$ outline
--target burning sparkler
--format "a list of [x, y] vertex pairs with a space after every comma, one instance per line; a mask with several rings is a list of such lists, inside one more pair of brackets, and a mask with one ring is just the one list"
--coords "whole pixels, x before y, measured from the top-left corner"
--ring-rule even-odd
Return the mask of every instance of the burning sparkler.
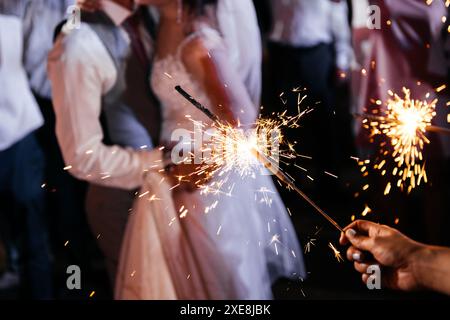
[[[407, 188], [408, 193], [423, 181], [427, 183], [427, 178], [423, 153], [424, 145], [431, 143], [425, 135], [426, 131], [437, 131], [446, 133], [448, 129], [431, 126], [431, 122], [436, 114], [435, 110], [437, 99], [430, 102], [411, 99], [410, 94], [410, 90], [403, 88], [404, 98], [403, 98], [389, 90], [390, 98], [387, 103], [387, 109], [384, 115], [356, 115], [364, 118], [363, 123], [365, 128], [371, 130], [371, 137], [380, 136], [386, 136], [390, 142], [389, 144], [384, 141], [380, 143], [380, 152], [381, 156], [375, 163], [373, 168], [381, 172], [382, 175], [390, 174], [397, 179], [396, 186], [402, 189]], [[389, 159], [392, 159], [396, 165], [393, 169], [388, 167]], [[391, 183], [386, 184], [385, 195], [389, 193], [391, 189]], [[360, 171], [365, 172], [367, 168], [365, 162], [361, 162], [362, 167]]]
[[308, 242], [306, 243], [304, 251], [305, 253], [309, 253], [311, 250], [312, 246], [315, 246], [315, 243], [317, 239], [315, 238], [310, 238]]
[[314, 235], [308, 237], [308, 240], [304, 248], [304, 250], [305, 254], [310, 252], [313, 245], [314, 247], [316, 244], [315, 242], [317, 241], [316, 236], [319, 234], [322, 229], [321, 227], [320, 229], [316, 229], [318, 230], [314, 233]]
[[333, 251], [334, 255], [338, 262], [340, 262], [344, 261], [344, 260], [341, 255], [340, 253], [341, 252], [337, 250], [331, 242], [330, 242], [328, 246], [329, 246], [329, 248]]
[[[293, 179], [287, 174], [281, 171], [278, 162], [287, 159], [291, 160], [296, 157], [293, 145], [284, 142], [280, 129], [284, 127], [296, 128], [300, 118], [311, 110], [307, 109], [294, 116], [287, 116], [286, 112], [279, 114], [273, 119], [265, 119], [260, 117], [257, 121], [254, 129], [247, 134], [222, 121], [208, 109], [201, 104], [179, 86], [174, 88], [192, 104], [213, 121], [216, 131], [213, 135], [214, 146], [205, 149], [214, 149], [210, 156], [195, 174], [199, 176], [204, 175], [211, 177], [215, 175], [223, 176], [232, 171], [238, 171], [241, 176], [255, 175], [255, 168], [260, 168], [261, 164], [273, 174], [290, 189], [294, 190], [312, 206], [339, 231], [343, 232], [342, 228], [312, 200], [294, 184]], [[220, 193], [222, 187], [228, 179], [224, 178], [219, 181], [214, 181], [207, 186], [203, 186], [204, 192]], [[286, 150], [280, 150], [280, 147], [287, 147]], [[197, 184], [201, 186], [201, 181]]]

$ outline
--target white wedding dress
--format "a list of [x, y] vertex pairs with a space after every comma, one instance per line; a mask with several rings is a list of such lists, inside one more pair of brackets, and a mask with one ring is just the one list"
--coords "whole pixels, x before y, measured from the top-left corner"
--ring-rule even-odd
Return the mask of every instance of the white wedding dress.
[[[137, 290], [131, 285], [127, 293], [116, 298], [175, 299], [272, 299], [271, 285], [279, 276], [297, 279], [305, 276], [302, 254], [293, 226], [283, 203], [270, 176], [258, 174], [253, 177], [242, 178], [237, 174], [230, 174], [227, 184], [231, 194], [206, 195], [198, 191], [191, 192], [178, 189], [168, 190], [167, 182], [152, 174], [147, 186], [151, 194], [156, 194], [160, 201], [137, 201], [134, 215], [130, 220], [124, 243], [137, 243], [138, 249], [122, 250], [121, 269], [118, 281], [118, 292], [126, 292], [124, 282], [129, 281], [129, 273], [136, 271], [130, 261], [136, 260], [143, 270]], [[163, 122], [161, 137], [163, 143], [170, 145], [172, 132], [180, 128], [193, 131], [193, 123], [186, 115], [195, 120], [210, 123], [206, 116], [191, 105], [175, 91], [174, 86], [179, 85], [207, 107], [211, 105], [209, 98], [187, 71], [180, 58], [182, 50], [189, 41], [201, 38], [211, 53], [215, 50], [225, 50], [220, 36], [214, 29], [204, 26], [185, 39], [179, 47], [177, 54], [154, 62], [151, 78], [152, 88], [162, 104]], [[140, 290], [141, 294], [132, 294]]]

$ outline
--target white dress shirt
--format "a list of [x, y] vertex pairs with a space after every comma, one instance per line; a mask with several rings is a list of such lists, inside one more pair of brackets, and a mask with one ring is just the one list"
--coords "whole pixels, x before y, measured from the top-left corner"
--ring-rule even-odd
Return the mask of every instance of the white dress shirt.
[[75, 3], [75, 0], [0, 0], [0, 13], [13, 14], [21, 18], [23, 22], [24, 54], [24, 66], [28, 76], [31, 89], [40, 96], [49, 99], [51, 98], [51, 88], [47, 73], [47, 56], [53, 45], [53, 37], [55, 28], [60, 22], [66, 18], [66, 13], [68, 8]]
[[352, 11], [353, 15], [352, 20], [352, 27], [355, 28], [367, 28], [369, 20], [369, 11], [368, 9], [370, 5], [368, 0], [358, 0], [356, 1], [352, 1]]
[[107, 50], [95, 32], [90, 28], [88, 24], [82, 23], [81, 28], [59, 36], [53, 49], [49, 54], [48, 71], [53, 91], [53, 100], [56, 116], [56, 133], [66, 164], [73, 175], [81, 179], [97, 184], [125, 189], [133, 189], [141, 186], [145, 178], [145, 172], [157, 165], [161, 166], [161, 161], [154, 151], [138, 151], [117, 146], [106, 146], [103, 142], [103, 132], [99, 118], [101, 111], [101, 97], [111, 89], [116, 82], [117, 72], [114, 63]]
[[312, 47], [322, 43], [330, 44], [334, 41], [337, 55], [336, 65], [341, 69], [345, 70], [349, 68], [352, 57], [351, 38], [351, 33], [348, 18], [348, 10], [346, 2], [341, 0], [337, 2], [330, 0], [271, 0], [274, 18], [274, 25], [270, 36], [270, 40], [275, 42], [297, 47]]
[[23, 46], [22, 39], [22, 24], [19, 18], [12, 16], [0, 15], [0, 121], [0, 151], [5, 150], [33, 131], [40, 127], [43, 123], [43, 119], [36, 102], [29, 87], [22, 61], [22, 50]]

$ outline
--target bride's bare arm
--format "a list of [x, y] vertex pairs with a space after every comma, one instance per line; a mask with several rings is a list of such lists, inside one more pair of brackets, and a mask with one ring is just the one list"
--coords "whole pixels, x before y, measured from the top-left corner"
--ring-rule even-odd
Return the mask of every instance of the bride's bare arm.
[[197, 38], [188, 43], [184, 48], [182, 54], [182, 60], [187, 70], [196, 81], [201, 84], [202, 88], [207, 94], [213, 105], [209, 107], [223, 120], [228, 122], [233, 125], [240, 123], [244, 125], [249, 125], [253, 124], [257, 116], [256, 109], [243, 83], [236, 70], [236, 66], [231, 65], [228, 58], [226, 49], [220, 45], [208, 49], [203, 39]]
[[[229, 64], [225, 48], [219, 45], [208, 49], [201, 38], [193, 40], [184, 46], [181, 57], [186, 69], [194, 80], [201, 85], [201, 89], [205, 91], [213, 105], [208, 106], [221, 120], [235, 126], [239, 123], [243, 126], [253, 124], [257, 116], [256, 109], [252, 102], [242, 81], [235, 70], [235, 66]], [[196, 165], [179, 165], [173, 168], [172, 176], [184, 176], [197, 170]], [[194, 180], [205, 181], [206, 176], [195, 176], [190, 183], [182, 184], [189, 190], [195, 191], [197, 187]]]

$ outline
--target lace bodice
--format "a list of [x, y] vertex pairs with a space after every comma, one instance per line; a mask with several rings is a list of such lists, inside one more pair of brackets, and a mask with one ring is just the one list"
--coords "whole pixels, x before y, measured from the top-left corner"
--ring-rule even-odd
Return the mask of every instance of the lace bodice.
[[194, 124], [192, 120], [200, 121], [208, 125], [212, 122], [199, 110], [198, 110], [182, 97], [174, 88], [179, 85], [197, 100], [207, 107], [211, 106], [211, 102], [207, 95], [196, 80], [194, 80], [187, 70], [181, 58], [182, 52], [185, 46], [194, 39], [201, 38], [208, 50], [219, 48], [223, 46], [222, 38], [218, 32], [212, 28], [207, 26], [203, 26], [197, 31], [185, 38], [180, 44], [175, 54], [170, 55], [162, 59], [157, 58], [154, 62], [151, 77], [151, 85], [154, 92], [160, 100], [162, 107], [162, 111], [163, 123], [161, 135], [161, 140], [164, 144], [170, 142], [170, 138], [173, 131], [178, 128], [183, 128], [194, 131]]

